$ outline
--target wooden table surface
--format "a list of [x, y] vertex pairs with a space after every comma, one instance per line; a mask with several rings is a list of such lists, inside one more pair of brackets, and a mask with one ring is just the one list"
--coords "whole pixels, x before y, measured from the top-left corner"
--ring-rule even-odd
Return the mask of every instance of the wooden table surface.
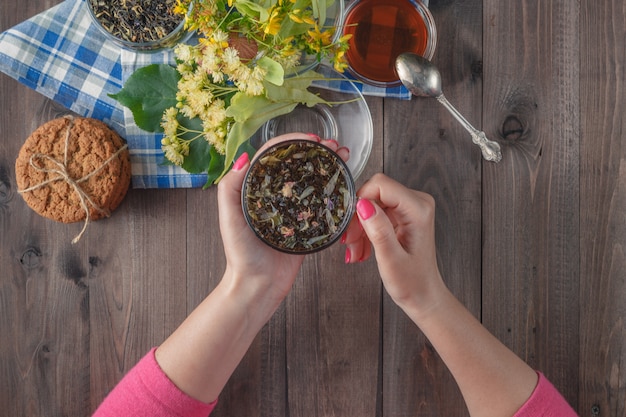
[[[375, 142], [369, 163], [359, 183], [380, 170], [410, 187], [430, 192], [437, 200], [437, 239], [441, 268], [449, 287], [494, 334], [537, 369], [541, 369], [582, 416], [626, 416], [626, 140], [626, 11], [623, 0], [579, 1], [430, 0], [438, 31], [438, 47], [433, 61], [441, 68], [446, 96], [472, 122], [503, 146], [502, 163], [484, 163], [465, 130], [434, 100], [367, 99], [374, 120]], [[225, 263], [217, 226], [216, 189], [131, 190], [113, 217], [93, 223], [78, 245], [69, 244], [81, 225], [68, 226], [45, 220], [27, 208], [16, 189], [14, 162], [24, 139], [39, 125], [68, 111], [3, 74], [0, 85], [0, 416], [88, 416], [120, 378], [153, 346], [159, 344], [220, 280]], [[468, 414], [455, 383], [427, 340], [384, 293], [373, 260], [352, 266], [343, 265], [343, 246], [339, 245], [307, 258], [290, 296], [258, 337], [222, 395], [214, 416], [329, 417], [459, 416]], [[24, 0], [0, 3], [0, 31], [55, 5], [59, 0]]]

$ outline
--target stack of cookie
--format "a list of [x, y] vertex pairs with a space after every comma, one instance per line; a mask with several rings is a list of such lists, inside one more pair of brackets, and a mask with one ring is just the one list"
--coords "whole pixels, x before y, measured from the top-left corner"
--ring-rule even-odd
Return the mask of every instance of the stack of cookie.
[[37, 213], [47, 218], [64, 223], [86, 221], [83, 230], [77, 238], [80, 238], [89, 221], [107, 217], [120, 204], [127, 192], [130, 183], [131, 169], [128, 149], [123, 140], [103, 122], [93, 119], [67, 116], [47, 122], [32, 133], [21, 148], [16, 163], [16, 178], [19, 191], [27, 204]]

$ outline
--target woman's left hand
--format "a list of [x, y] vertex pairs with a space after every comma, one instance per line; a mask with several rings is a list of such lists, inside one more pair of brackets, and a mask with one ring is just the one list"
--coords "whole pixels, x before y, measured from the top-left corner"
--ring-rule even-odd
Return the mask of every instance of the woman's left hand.
[[[218, 186], [219, 223], [227, 261], [227, 276], [238, 277], [257, 284], [270, 291], [270, 295], [276, 297], [275, 301], [280, 302], [285, 298], [292, 286], [303, 260], [304, 256], [283, 253], [271, 248], [256, 237], [254, 233], [246, 223], [241, 206], [241, 192], [245, 174], [250, 164], [247, 156], [243, 155], [235, 163], [230, 171], [223, 177]], [[259, 150], [257, 154], [267, 147], [286, 140], [299, 139], [318, 141], [337, 152], [346, 161], [349, 157], [348, 148], [342, 147], [335, 140], [320, 140], [317, 136], [300, 133], [293, 133], [277, 137], [269, 141]]]

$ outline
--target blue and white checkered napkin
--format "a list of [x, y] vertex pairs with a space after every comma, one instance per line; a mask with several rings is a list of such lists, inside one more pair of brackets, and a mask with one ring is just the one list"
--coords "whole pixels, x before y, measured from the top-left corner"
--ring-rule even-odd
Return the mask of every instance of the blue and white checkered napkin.
[[[180, 168], [162, 164], [164, 158], [160, 142], [161, 136], [143, 131], [136, 126], [129, 110], [121, 106], [107, 95], [119, 92], [125, 80], [138, 68], [154, 63], [173, 63], [172, 52], [136, 53], [122, 49], [106, 39], [94, 25], [88, 12], [86, 0], [67, 0], [62, 3], [0, 34], [0, 70], [24, 84], [82, 116], [100, 119], [108, 124], [127, 140], [130, 152], [132, 169], [132, 185], [136, 188], [156, 188], [199, 187], [205, 184], [207, 176], [189, 174]], [[411, 94], [404, 88], [382, 89], [359, 83], [354, 83], [364, 94], [409, 99]], [[341, 84], [328, 87], [342, 89]]]

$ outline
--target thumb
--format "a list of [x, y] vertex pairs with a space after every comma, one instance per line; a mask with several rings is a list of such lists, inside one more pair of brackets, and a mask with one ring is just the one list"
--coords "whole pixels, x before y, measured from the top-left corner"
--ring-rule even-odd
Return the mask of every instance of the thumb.
[[360, 199], [357, 203], [356, 207], [360, 222], [367, 236], [374, 248], [377, 259], [389, 259], [397, 256], [402, 252], [402, 247], [396, 236], [394, 228], [390, 220], [382, 208], [376, 204], [367, 199]]
[[241, 191], [244, 178], [246, 172], [245, 168], [249, 165], [249, 158], [247, 153], [243, 153], [234, 163], [232, 169], [218, 182], [218, 209], [220, 217], [226, 219], [231, 219], [233, 213], [241, 213]]

